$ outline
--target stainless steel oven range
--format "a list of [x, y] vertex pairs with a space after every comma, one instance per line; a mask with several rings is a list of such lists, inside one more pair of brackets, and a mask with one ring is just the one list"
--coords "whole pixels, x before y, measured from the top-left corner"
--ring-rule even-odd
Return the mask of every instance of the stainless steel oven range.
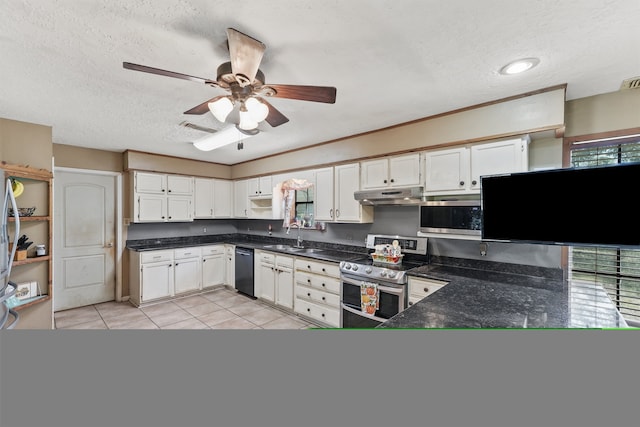
[[[373, 328], [404, 310], [407, 306], [408, 299], [406, 270], [422, 265], [422, 262], [408, 261], [404, 258], [400, 264], [394, 265], [374, 262], [370, 256], [360, 259], [340, 262], [341, 292], [341, 315], [340, 324], [342, 328]], [[398, 241], [403, 254], [427, 255], [427, 237], [408, 237], [385, 235], [368, 235], [366, 248], [374, 250], [376, 245], [392, 244], [394, 240]], [[378, 292], [378, 306], [374, 313], [370, 314], [362, 309], [361, 288], [363, 284], [374, 284]]]

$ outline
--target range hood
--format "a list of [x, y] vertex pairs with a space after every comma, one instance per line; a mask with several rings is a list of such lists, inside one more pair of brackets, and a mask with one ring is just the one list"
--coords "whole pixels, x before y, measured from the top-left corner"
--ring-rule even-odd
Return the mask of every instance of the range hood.
[[354, 192], [354, 197], [361, 205], [413, 205], [423, 203], [423, 186], [415, 186], [413, 187], [395, 188], [358, 191]]

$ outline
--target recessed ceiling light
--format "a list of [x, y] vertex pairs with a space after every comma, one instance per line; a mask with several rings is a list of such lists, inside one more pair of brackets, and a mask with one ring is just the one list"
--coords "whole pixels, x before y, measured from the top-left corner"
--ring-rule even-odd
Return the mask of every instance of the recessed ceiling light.
[[511, 62], [500, 69], [500, 74], [506, 75], [510, 75], [524, 72], [536, 66], [540, 61], [538, 58], [525, 58]]

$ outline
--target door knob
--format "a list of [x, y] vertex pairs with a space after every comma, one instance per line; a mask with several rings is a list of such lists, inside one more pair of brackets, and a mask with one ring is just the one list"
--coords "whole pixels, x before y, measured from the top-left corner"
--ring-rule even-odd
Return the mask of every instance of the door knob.
[[110, 242], [106, 244], [105, 247], [109, 248], [113, 247], [113, 242]]

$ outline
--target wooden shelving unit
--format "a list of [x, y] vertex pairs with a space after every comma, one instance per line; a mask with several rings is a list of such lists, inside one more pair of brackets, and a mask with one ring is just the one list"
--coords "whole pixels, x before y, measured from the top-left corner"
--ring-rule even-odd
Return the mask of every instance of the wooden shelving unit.
[[[0, 167], [4, 172], [3, 179], [14, 178], [18, 179], [25, 184], [25, 191], [22, 196], [16, 199], [19, 207], [32, 207], [23, 204], [35, 205], [37, 209], [34, 216], [20, 217], [21, 234], [33, 234], [39, 236], [39, 241], [34, 243], [46, 243], [47, 254], [43, 256], [32, 256], [20, 261], [13, 261], [11, 275], [14, 282], [19, 283], [23, 281], [37, 281], [39, 290], [43, 294], [34, 297], [18, 301], [12, 308], [20, 310], [43, 302], [52, 299], [53, 245], [53, 198], [53, 174], [48, 170], [32, 168], [28, 166], [15, 165], [1, 162]], [[8, 222], [10, 236], [15, 219], [11, 217]], [[46, 264], [44, 270], [40, 267], [42, 263]]]

